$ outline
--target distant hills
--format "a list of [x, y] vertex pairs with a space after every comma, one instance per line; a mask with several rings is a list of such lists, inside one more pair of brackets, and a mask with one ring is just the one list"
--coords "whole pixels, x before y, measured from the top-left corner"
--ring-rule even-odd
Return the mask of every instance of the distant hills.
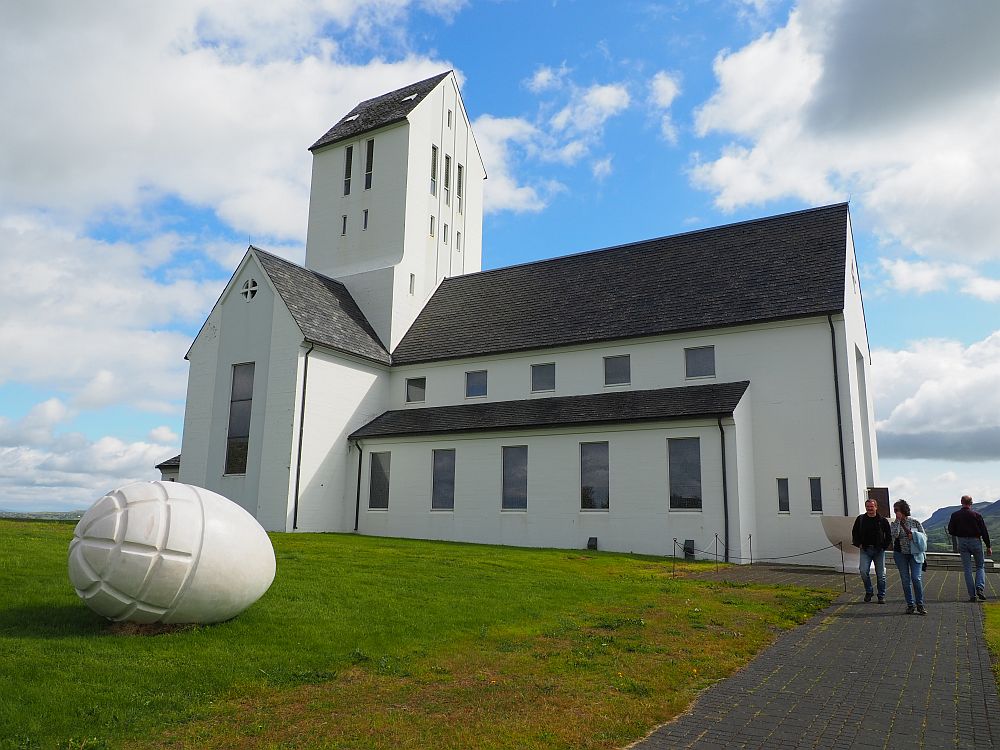
[[67, 511], [63, 512], [56, 511], [50, 512], [16, 512], [0, 510], [0, 519], [29, 520], [46, 520], [69, 521], [78, 521], [84, 514], [84, 510]]
[[[934, 551], [951, 552], [952, 548], [950, 539], [947, 533], [947, 527], [951, 514], [959, 509], [960, 505], [938, 508], [927, 520], [922, 522], [928, 534], [928, 549]], [[1000, 547], [1000, 500], [992, 502], [974, 503], [972, 507], [983, 516], [986, 525], [993, 543]]]

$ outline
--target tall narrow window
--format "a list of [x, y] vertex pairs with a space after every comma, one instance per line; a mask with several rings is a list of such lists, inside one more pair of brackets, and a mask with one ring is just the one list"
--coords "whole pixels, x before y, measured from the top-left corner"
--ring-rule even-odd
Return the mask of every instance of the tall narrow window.
[[474, 371], [466, 372], [466, 397], [483, 397], [487, 395], [487, 370]]
[[374, 139], [369, 139], [366, 144], [365, 186], [366, 190], [371, 189], [373, 176], [374, 150]]
[[246, 474], [254, 374], [254, 363], [233, 364], [232, 373], [232, 380], [225, 469], [226, 474]]
[[345, 196], [350, 194], [351, 186], [352, 161], [353, 153], [353, 146], [348, 145], [345, 150], [344, 188], [344, 192], [343, 193]]
[[463, 189], [464, 169], [463, 165], [459, 164], [457, 166], [456, 183], [456, 195], [457, 209], [459, 213], [462, 213], [463, 195]]
[[432, 145], [431, 152], [430, 186], [430, 192], [432, 196], [436, 196], [437, 194], [438, 147], [436, 145]]
[[451, 169], [451, 156], [446, 154], [444, 158], [444, 176], [443, 174], [445, 204], [450, 206], [450, 193], [451, 183], [450, 179]]
[[420, 377], [418, 378], [407, 378], [405, 384], [405, 399], [407, 403], [423, 402], [425, 400], [426, 386], [426, 377]]
[[455, 449], [434, 449], [433, 454], [432, 509], [439, 510], [454, 510], [455, 479]]
[[369, 213], [369, 209], [363, 209], [363, 224], [362, 229], [367, 231], [368, 225]]
[[430, 217], [429, 230], [429, 235], [434, 238], [435, 234], [435, 218], [432, 214]]
[[812, 477], [809, 479], [810, 487], [811, 509], [814, 512], [822, 512], [823, 508], [822, 503], [822, 497], [821, 478], [816, 477]]
[[346, 215], [342, 215], [342, 223], [341, 236], [345, 236], [347, 232], [347, 228], [348, 216]]
[[617, 356], [604, 357], [604, 365], [605, 385], [618, 385], [630, 383], [630, 355], [619, 355]]
[[782, 513], [786, 513], [790, 512], [789, 488], [789, 482], [788, 478], [778, 478], [777, 481], [778, 507], [778, 511]]
[[686, 438], [674, 439], [667, 439], [668, 451], [669, 509], [702, 509], [700, 446], [700, 438]]
[[609, 444], [605, 441], [594, 443], [581, 443], [581, 510], [609, 510]]
[[415, 274], [411, 273], [409, 276], [409, 294], [412, 295], [415, 293]]
[[502, 510], [527, 510], [527, 488], [528, 450], [527, 446], [502, 446]]
[[542, 364], [533, 364], [530, 369], [531, 375], [531, 391], [534, 392], [555, 390], [555, 363], [546, 363]]
[[461, 232], [456, 232], [455, 247], [455, 251], [461, 251], [461, 244], [462, 236]]
[[370, 467], [369, 509], [388, 509], [390, 478], [390, 452], [377, 452], [371, 454]]
[[447, 127], [450, 128], [452, 127], [452, 110], [448, 109], [450, 110], [447, 110]]
[[715, 365], [714, 346], [704, 346], [704, 347], [685, 348], [685, 366], [687, 378], [715, 376]]
[[442, 228], [442, 240], [444, 244], [447, 244], [449, 240], [449, 224], [445, 223]]

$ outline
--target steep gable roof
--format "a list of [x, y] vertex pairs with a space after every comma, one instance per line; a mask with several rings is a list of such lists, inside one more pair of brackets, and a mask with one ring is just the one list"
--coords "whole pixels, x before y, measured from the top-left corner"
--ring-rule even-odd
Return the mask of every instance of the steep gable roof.
[[557, 427], [715, 417], [731, 415], [749, 386], [749, 381], [650, 390], [628, 391], [577, 396], [468, 404], [387, 411], [350, 435], [349, 439], [522, 429], [540, 427]]
[[338, 281], [251, 246], [252, 251], [271, 280], [306, 340], [383, 364], [390, 364], [389, 353], [345, 286]]
[[847, 203], [817, 208], [532, 263], [444, 279], [391, 355], [396, 365], [679, 332], [834, 313], [843, 310], [848, 222]]
[[453, 71], [446, 72], [362, 102], [354, 108], [308, 149], [311, 151], [340, 141], [356, 137], [362, 134], [403, 120], [434, 88]]

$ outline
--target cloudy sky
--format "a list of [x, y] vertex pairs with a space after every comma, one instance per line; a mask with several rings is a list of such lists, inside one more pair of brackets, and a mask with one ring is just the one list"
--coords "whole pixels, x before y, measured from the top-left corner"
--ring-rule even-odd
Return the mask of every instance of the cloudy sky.
[[312, 143], [361, 99], [455, 68], [487, 167], [484, 266], [495, 267], [845, 200], [851, 203], [873, 359], [882, 479], [894, 496], [910, 499], [919, 518], [969, 492], [978, 500], [1000, 499], [1000, 138], [1000, 3], [887, 0], [877, 3], [752, 0], [617, 3], [526, 0], [174, 0], [159, 2], [37, 0], [0, 4], [0, 501], [0, 510], [84, 508], [107, 490], [133, 479], [157, 477], [151, 466], [179, 451], [187, 370], [184, 353], [249, 241], [299, 262], [303, 259]]

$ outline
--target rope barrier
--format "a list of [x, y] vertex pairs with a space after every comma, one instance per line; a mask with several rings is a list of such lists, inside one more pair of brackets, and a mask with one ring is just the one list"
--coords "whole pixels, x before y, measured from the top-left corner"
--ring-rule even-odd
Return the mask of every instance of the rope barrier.
[[[804, 552], [781, 556], [769, 557], [743, 557], [730, 554], [730, 559], [738, 560], [763, 561], [773, 561], [793, 558], [813, 554], [829, 549], [840, 549], [839, 545], [832, 545]], [[682, 545], [678, 545], [674, 539], [674, 547], [676, 553], [676, 547], [679, 546], [686, 551], [701, 553], [707, 556], [717, 556], [717, 552], [705, 550], [698, 547], [686, 548]]]

